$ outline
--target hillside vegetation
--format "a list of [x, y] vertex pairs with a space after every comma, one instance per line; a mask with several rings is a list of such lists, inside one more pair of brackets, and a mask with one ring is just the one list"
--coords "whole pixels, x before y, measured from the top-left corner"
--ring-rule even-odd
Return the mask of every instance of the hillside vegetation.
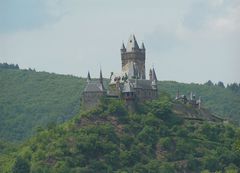
[[94, 172], [103, 173], [111, 172], [120, 173], [128, 173], [132, 172], [143, 173], [166, 173], [183, 172], [187, 173], [196, 172], [215, 172], [238, 173], [240, 166], [240, 129], [230, 124], [217, 123], [206, 121], [194, 121], [186, 120], [174, 114], [171, 99], [166, 95], [162, 95], [160, 99], [140, 106], [139, 112], [135, 113], [131, 113], [126, 110], [124, 105], [121, 101], [113, 100], [102, 100], [101, 104], [98, 108], [82, 113], [71, 120], [61, 125], [50, 127], [46, 130], [39, 131], [37, 135], [15, 150], [8, 149], [11, 151], [0, 156], [0, 172], [5, 173], [66, 173], [96, 173]]
[[180, 83], [172, 81], [160, 81], [159, 84], [160, 92], [162, 91], [168, 92], [171, 96], [174, 99], [179, 89], [180, 94], [189, 95], [190, 92], [196, 93], [197, 97], [201, 95], [202, 105], [203, 107], [207, 108], [219, 116], [229, 119], [229, 118], [235, 121], [239, 124], [240, 122], [240, 92], [236, 92], [233, 90], [216, 85], [200, 84], [193, 84], [195, 83], [190, 84]]
[[[85, 85], [85, 79], [67, 75], [61, 75], [44, 72], [37, 72], [34, 70], [19, 70], [18, 65], [8, 65], [5, 63], [0, 65], [0, 139], [15, 141], [22, 141], [35, 133], [37, 129], [64, 122], [77, 113], [80, 109], [80, 101], [81, 93]], [[174, 98], [178, 89], [179, 89], [181, 94], [187, 94], [192, 91], [201, 96], [203, 101], [203, 105], [222, 117], [231, 118], [236, 122], [240, 122], [240, 101], [239, 92], [233, 92], [232, 90], [218, 86], [213, 86], [194, 84], [188, 84], [166, 81], [160, 81], [159, 86], [160, 94], [167, 91]]]
[[0, 67], [0, 139], [16, 141], [22, 140], [31, 135], [36, 131], [37, 127], [45, 127], [54, 123], [63, 122], [73, 116], [79, 111], [80, 103], [80, 94], [83, 89], [85, 81], [83, 79], [71, 76], [52, 74], [44, 72], [36, 72], [32, 70], [4, 69]]

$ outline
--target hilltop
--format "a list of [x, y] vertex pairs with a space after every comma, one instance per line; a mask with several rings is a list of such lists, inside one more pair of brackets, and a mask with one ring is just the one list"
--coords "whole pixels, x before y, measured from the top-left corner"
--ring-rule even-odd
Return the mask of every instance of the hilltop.
[[[86, 83], [86, 79], [68, 75], [62, 75], [44, 72], [37, 72], [31, 69], [27, 70], [20, 70], [18, 66], [12, 64], [11, 68], [5, 64], [6, 68], [0, 67], [0, 119], [0, 138], [6, 140], [15, 141], [19, 142], [35, 134], [37, 130], [60, 123], [62, 123], [69, 119], [78, 113], [80, 109], [80, 104], [81, 94]], [[234, 92], [230, 89], [217, 86], [211, 86], [196, 84], [189, 84], [167, 81], [159, 81], [159, 89], [160, 95], [165, 92], [170, 93], [171, 97], [174, 98], [178, 89], [184, 94], [187, 94], [192, 91], [201, 96], [203, 101], [203, 106], [211, 110], [211, 112], [216, 114], [224, 118], [230, 118], [236, 122], [240, 122], [240, 99], [239, 94]]]
[[[160, 99], [141, 105], [139, 111], [135, 113], [128, 112], [125, 107], [123, 102], [115, 100], [102, 100], [101, 104], [97, 108], [82, 112], [64, 124], [50, 127], [46, 130], [39, 131], [37, 135], [31, 138], [22, 145], [16, 149], [7, 149], [11, 152], [6, 152], [0, 156], [0, 172], [13, 172], [17, 170], [24, 173], [33, 172], [43, 172], [48, 173], [52, 172], [63, 173], [67, 172], [74, 173], [81, 172], [88, 173], [92, 173], [96, 172], [100, 173], [113, 172], [119, 173], [134, 172], [142, 173], [149, 172], [153, 173], [156, 172], [171, 173], [178, 172], [213, 172], [217, 171], [224, 172], [237, 172], [240, 167], [240, 129], [230, 124], [225, 124], [221, 122], [209, 121], [204, 117], [202, 121], [185, 119], [185, 106], [178, 103], [173, 103], [168, 95], [162, 95]], [[177, 104], [181, 108], [174, 109]], [[193, 116], [194, 112], [190, 111]], [[176, 109], [179, 114], [176, 114]]]

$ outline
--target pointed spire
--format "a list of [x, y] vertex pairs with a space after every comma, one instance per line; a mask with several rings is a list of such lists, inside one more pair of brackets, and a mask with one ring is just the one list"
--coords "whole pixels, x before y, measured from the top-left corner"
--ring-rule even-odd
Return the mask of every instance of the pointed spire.
[[157, 79], [154, 67], [152, 69], [152, 85], [153, 89], [157, 90]]
[[100, 83], [104, 83], [103, 82], [102, 69], [100, 67]]
[[91, 80], [90, 72], [88, 70], [87, 81], [88, 82], [92, 81]]
[[102, 91], [103, 90], [105, 90], [103, 83], [103, 81], [102, 70], [100, 66], [100, 80], [99, 78], [100, 82]]
[[158, 81], [157, 80], [157, 78], [154, 67], [152, 70], [152, 80]]
[[121, 49], [123, 50], [126, 49], [124, 43], [123, 41]]
[[145, 50], [145, 46], [143, 42], [142, 41], [141, 49], [144, 50]]
[[136, 50], [140, 48], [139, 47], [134, 34], [132, 34], [129, 39], [127, 46], [127, 52], [131, 52]]
[[125, 53], [126, 52], [126, 48], [125, 47], [124, 42], [122, 42], [122, 46], [120, 50], [121, 50], [122, 53]]
[[152, 69], [150, 69], [149, 74], [149, 80], [152, 80]]

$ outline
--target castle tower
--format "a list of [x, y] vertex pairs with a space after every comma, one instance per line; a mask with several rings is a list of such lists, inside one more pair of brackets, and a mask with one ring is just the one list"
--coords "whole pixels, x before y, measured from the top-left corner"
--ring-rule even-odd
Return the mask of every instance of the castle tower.
[[[122, 71], [123, 72], [129, 75], [129, 72], [132, 74], [136, 74], [133, 76], [129, 76], [130, 80], [131, 78], [146, 79], [145, 68], [145, 47], [143, 43], [142, 44], [141, 48], [139, 48], [138, 44], [134, 35], [131, 35], [127, 44], [127, 47], [125, 47], [124, 42], [121, 49]], [[130, 70], [133, 65], [134, 65], [134, 68], [135, 72], [130, 72], [132, 70]]]
[[157, 90], [158, 89], [157, 86], [157, 78], [154, 67], [152, 70], [152, 80], [151, 78], [152, 82], [152, 85], [153, 89]]
[[92, 108], [96, 106], [100, 103], [100, 98], [106, 96], [106, 91], [103, 82], [102, 70], [100, 68], [100, 76], [98, 80], [95, 80], [91, 79], [90, 73], [88, 71], [87, 79], [87, 83], [84, 90], [82, 94], [82, 104], [84, 108], [88, 109]]

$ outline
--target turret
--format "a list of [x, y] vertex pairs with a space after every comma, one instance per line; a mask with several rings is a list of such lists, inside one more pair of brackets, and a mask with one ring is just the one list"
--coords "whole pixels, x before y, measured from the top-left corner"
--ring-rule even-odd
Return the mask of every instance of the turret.
[[104, 83], [103, 82], [102, 70], [100, 68], [100, 79], [99, 77], [100, 83]]
[[104, 90], [103, 80], [102, 71], [100, 67], [100, 79], [99, 77], [100, 83], [102, 88], [100, 89]]
[[152, 69], [150, 69], [149, 74], [149, 80], [152, 80]]
[[88, 82], [92, 81], [91, 80], [90, 72], [88, 70], [87, 81]]
[[158, 81], [157, 80], [157, 78], [154, 67], [152, 70], [152, 80]]
[[129, 39], [126, 48], [124, 44], [122, 44], [121, 52], [122, 68], [122, 72], [128, 74], [131, 66], [131, 63], [135, 64], [135, 68], [136, 68], [138, 72], [137, 76], [133, 76], [133, 77], [137, 77], [142, 79], [146, 79], [145, 68], [145, 48], [144, 44], [141, 45], [141, 49], [139, 48], [135, 35], [131, 35]]
[[157, 90], [157, 79], [154, 67], [152, 70], [152, 88]]
[[142, 41], [141, 50], [143, 52], [145, 52], [145, 46], [143, 42]]
[[201, 96], [199, 96], [198, 103], [198, 108], [201, 109]]
[[126, 52], [126, 49], [124, 43], [122, 43], [121, 52], [122, 53]]

